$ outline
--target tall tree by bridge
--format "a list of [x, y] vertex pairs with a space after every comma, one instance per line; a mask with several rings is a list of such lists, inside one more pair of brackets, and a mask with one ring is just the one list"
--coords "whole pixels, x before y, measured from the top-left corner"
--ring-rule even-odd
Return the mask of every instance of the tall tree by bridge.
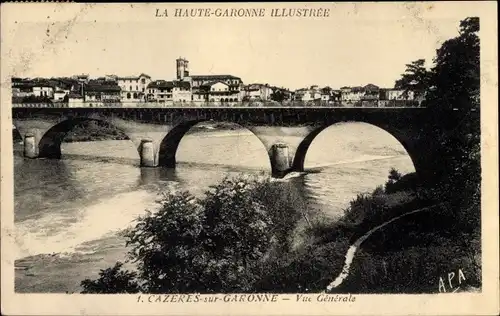
[[425, 59], [419, 59], [406, 65], [406, 70], [400, 79], [396, 80], [395, 85], [395, 89], [402, 89], [406, 91], [413, 91], [417, 97], [423, 96], [428, 88], [429, 87], [430, 73], [425, 67]]
[[457, 108], [462, 110], [479, 109], [480, 71], [480, 42], [478, 34], [479, 30], [479, 18], [475, 17], [469, 17], [460, 22], [459, 36], [445, 41], [441, 47], [437, 51], [437, 55], [434, 60], [436, 64], [431, 71], [430, 84], [430, 89], [427, 97], [429, 106], [451, 109], [452, 108]]
[[[433, 114], [429, 119], [428, 132], [434, 135], [435, 143], [428, 146], [436, 150], [430, 150], [436, 157], [435, 162], [444, 161], [436, 169], [438, 173], [435, 178], [439, 188], [436, 193], [438, 199], [451, 201], [455, 210], [463, 210], [458, 214], [467, 218], [458, 222], [467, 223], [468, 227], [479, 227], [480, 215], [480, 190], [481, 174], [480, 151], [480, 122], [479, 118], [480, 104], [480, 40], [478, 34], [480, 27], [478, 17], [469, 17], [459, 22], [459, 36], [447, 40], [437, 49], [433, 67], [429, 71], [424, 67], [425, 59], [419, 59], [406, 65], [406, 71], [395, 83], [396, 88], [414, 91], [416, 95], [425, 95], [424, 106], [431, 109]], [[437, 159], [440, 157], [447, 157], [447, 159]]]
[[[427, 106], [433, 110], [434, 114], [430, 122], [434, 126], [428, 130], [436, 134], [437, 145], [440, 149], [437, 154], [448, 158], [446, 164], [440, 166], [442, 178], [439, 191], [443, 198], [451, 201], [455, 210], [459, 210], [457, 223], [465, 230], [473, 228], [480, 229], [480, 196], [481, 170], [480, 147], [480, 60], [479, 17], [468, 17], [460, 22], [459, 35], [444, 42], [438, 50], [435, 59], [435, 66], [431, 69], [430, 84], [426, 102]], [[454, 109], [453, 115], [444, 114]]]

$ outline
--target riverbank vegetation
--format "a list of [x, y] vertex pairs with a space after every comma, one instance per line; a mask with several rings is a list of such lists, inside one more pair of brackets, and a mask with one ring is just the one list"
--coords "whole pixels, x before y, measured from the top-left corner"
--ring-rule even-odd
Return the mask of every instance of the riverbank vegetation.
[[126, 232], [127, 242], [130, 248], [129, 259], [135, 267], [132, 271], [124, 270], [121, 262], [102, 272], [97, 280], [82, 281], [83, 293], [133, 293], [137, 292], [158, 293], [227, 293], [270, 292], [281, 293], [322, 291], [341, 273], [349, 246], [373, 228], [389, 220], [419, 208], [431, 206], [429, 211], [407, 216], [372, 234], [358, 250], [346, 280], [331, 292], [370, 293], [436, 293], [439, 289], [439, 277], [446, 277], [448, 272], [465, 272], [468, 287], [480, 287], [480, 253], [477, 229], [469, 232], [456, 223], [459, 217], [458, 212], [431, 198], [414, 173], [402, 177], [396, 170], [391, 170], [387, 183], [368, 194], [359, 194], [349, 205], [340, 219], [332, 220], [308, 210], [306, 203], [289, 183], [244, 177], [226, 179], [206, 192], [203, 198], [195, 198], [187, 192], [170, 193], [163, 196], [158, 212], [151, 212], [140, 218], [135, 226]]
[[114, 140], [125, 140], [130, 139], [123, 132], [111, 125], [105, 122], [101, 121], [93, 120], [88, 121], [84, 121], [78, 124], [71, 129], [64, 138], [64, 142], [80, 142], [91, 141]]

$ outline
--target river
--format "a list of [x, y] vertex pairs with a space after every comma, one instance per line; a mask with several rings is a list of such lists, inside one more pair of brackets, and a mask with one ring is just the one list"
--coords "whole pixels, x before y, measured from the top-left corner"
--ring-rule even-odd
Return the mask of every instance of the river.
[[[118, 260], [124, 260], [126, 251], [120, 232], [131, 224], [136, 217], [155, 207], [155, 201], [161, 191], [187, 189], [197, 196], [227, 175], [236, 175], [240, 173], [270, 173], [270, 166], [268, 156], [263, 146], [256, 137], [246, 130], [206, 132], [188, 135], [183, 138], [176, 155], [178, 164], [175, 169], [157, 168], [140, 168], [138, 153], [131, 141], [108, 141], [73, 143], [62, 143], [63, 159], [23, 159], [21, 145], [17, 144], [14, 149], [15, 223], [18, 247], [16, 265], [15, 282], [16, 292], [80, 292], [79, 282], [87, 277], [96, 278], [99, 270], [111, 266]], [[411, 160], [400, 143], [385, 131], [364, 123], [346, 123], [332, 126], [318, 135], [310, 147], [305, 160], [306, 172], [287, 176], [285, 180], [295, 185], [308, 201], [308, 207], [318, 209], [321, 213], [334, 218], [340, 216], [350, 201], [359, 193], [370, 192], [377, 186], [385, 183], [390, 168], [394, 167], [404, 174], [415, 170]]]

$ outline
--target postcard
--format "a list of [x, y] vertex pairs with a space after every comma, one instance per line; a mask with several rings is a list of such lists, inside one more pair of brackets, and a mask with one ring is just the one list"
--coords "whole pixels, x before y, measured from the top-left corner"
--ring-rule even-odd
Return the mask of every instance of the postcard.
[[1, 6], [1, 313], [7, 315], [498, 315], [499, 309], [497, 3], [485, 2], [385, 2], [207, 3], [6, 3]]

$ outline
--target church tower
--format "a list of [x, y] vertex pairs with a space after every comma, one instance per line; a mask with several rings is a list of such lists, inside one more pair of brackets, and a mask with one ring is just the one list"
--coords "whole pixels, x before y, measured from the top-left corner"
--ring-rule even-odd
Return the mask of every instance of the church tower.
[[176, 61], [177, 78], [178, 80], [182, 80], [186, 77], [189, 77], [189, 62], [187, 59], [179, 57]]

